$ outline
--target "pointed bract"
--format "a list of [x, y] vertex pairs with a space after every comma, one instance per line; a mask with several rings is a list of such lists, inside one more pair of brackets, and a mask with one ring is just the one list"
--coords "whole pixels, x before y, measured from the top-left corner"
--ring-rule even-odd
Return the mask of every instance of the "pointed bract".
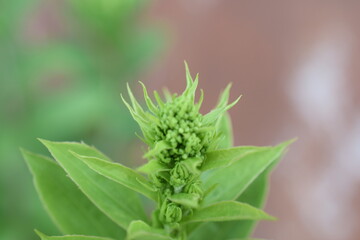
[[143, 89], [144, 97], [147, 105], [150, 111], [154, 114], [156, 114], [158, 112], [158, 108], [156, 106], [152, 101], [148, 94], [147, 90], [144, 84], [140, 81], [139, 83], [142, 85]]
[[217, 121], [219, 117], [221, 117], [223, 113], [224, 113], [231, 108], [240, 100], [241, 96], [235, 100], [235, 101], [230, 104], [224, 106], [220, 106], [217, 108], [216, 108], [210, 112], [206, 115], [204, 117], [204, 123], [207, 124], [213, 124]]
[[184, 61], [186, 73], [186, 79], [187, 87], [185, 88], [190, 88], [190, 86], [191, 86], [193, 82], [190, 72], [188, 65], [186, 61]]

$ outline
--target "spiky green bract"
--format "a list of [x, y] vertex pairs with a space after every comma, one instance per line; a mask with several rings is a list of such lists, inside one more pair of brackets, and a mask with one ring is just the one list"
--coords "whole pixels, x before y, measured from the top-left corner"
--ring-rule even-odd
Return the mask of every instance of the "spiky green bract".
[[152, 101], [148, 94], [146, 87], [141, 83], [143, 89], [145, 101], [149, 110], [145, 112], [135, 98], [128, 86], [128, 92], [130, 97], [131, 105], [123, 100], [134, 118], [139, 124], [143, 134], [143, 141], [149, 145], [149, 151], [143, 156], [152, 161], [156, 161], [158, 166], [162, 166], [161, 170], [150, 173], [150, 177], [153, 183], [157, 187], [159, 194], [159, 205], [154, 214], [157, 221], [165, 228], [175, 229], [178, 224], [183, 218], [192, 213], [193, 209], [197, 207], [203, 196], [202, 184], [199, 178], [200, 174], [199, 168], [203, 163], [206, 153], [217, 148], [217, 143], [219, 138], [216, 128], [216, 123], [223, 113], [233, 106], [239, 99], [229, 105], [228, 103], [230, 84], [224, 91], [216, 108], [206, 115], [202, 115], [199, 111], [203, 98], [203, 93], [201, 90], [201, 95], [198, 102], [195, 102], [195, 94], [198, 84], [198, 75], [193, 79], [185, 62], [186, 74], [186, 89], [181, 95], [166, 93], [165, 100], [162, 99], [157, 92], [154, 92], [156, 103]]

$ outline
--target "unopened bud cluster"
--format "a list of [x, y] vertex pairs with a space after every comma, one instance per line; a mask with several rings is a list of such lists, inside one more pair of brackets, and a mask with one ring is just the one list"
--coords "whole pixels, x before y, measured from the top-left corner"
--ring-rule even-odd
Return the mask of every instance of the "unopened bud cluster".
[[162, 197], [162, 204], [159, 217], [161, 222], [168, 223], [179, 222], [183, 216], [191, 212], [191, 207], [182, 205], [172, 201], [172, 195], [181, 193], [192, 194], [195, 201], [199, 201], [203, 196], [203, 192], [199, 178], [200, 173], [199, 168], [203, 161], [210, 142], [214, 136], [214, 131], [209, 131], [210, 128], [203, 125], [202, 121], [203, 117], [191, 101], [182, 95], [178, 97], [174, 97], [172, 101], [167, 102], [160, 110], [158, 116], [159, 120], [159, 124], [155, 126], [155, 140], [159, 142], [162, 141], [169, 147], [156, 154], [152, 158], [160, 161], [165, 167], [167, 174], [163, 179], [164, 172], [160, 172], [161, 176], [154, 176], [159, 179], [158, 184], [159, 190], [165, 193]]
[[198, 112], [193, 103], [189, 102], [183, 95], [165, 104], [163, 108], [160, 110], [158, 115], [160, 122], [155, 128], [155, 140], [160, 141], [164, 140], [171, 147], [157, 156], [159, 160], [164, 163], [171, 164], [190, 158], [197, 157], [203, 157], [203, 155], [206, 151], [208, 145], [210, 134], [203, 128], [202, 119], [202, 115]]
[[139, 124], [143, 134], [143, 141], [149, 145], [149, 150], [144, 156], [151, 162], [156, 162], [155, 166], [148, 174], [151, 181], [158, 192], [158, 208], [154, 213], [154, 224], [174, 229], [182, 219], [193, 212], [203, 197], [204, 193], [200, 179], [200, 168], [206, 157], [206, 152], [216, 147], [216, 143], [219, 138], [216, 129], [216, 123], [220, 116], [227, 110], [234, 105], [237, 101], [229, 105], [227, 103], [229, 90], [230, 86], [225, 90], [220, 99], [218, 106], [212, 111], [206, 115], [199, 114], [199, 111], [203, 97], [203, 91], [200, 97], [199, 102], [195, 104], [195, 93], [198, 82], [198, 77], [194, 81], [191, 77], [187, 67], [187, 72], [186, 76], [187, 82], [187, 86], [184, 92], [179, 96], [170, 94], [165, 92], [166, 100], [164, 102], [155, 91], [154, 94], [157, 104], [154, 104], [150, 98], [144, 85], [143, 86], [145, 101], [150, 111], [144, 111], [131, 92], [130, 88], [128, 88], [132, 106], [124, 101], [134, 118]]

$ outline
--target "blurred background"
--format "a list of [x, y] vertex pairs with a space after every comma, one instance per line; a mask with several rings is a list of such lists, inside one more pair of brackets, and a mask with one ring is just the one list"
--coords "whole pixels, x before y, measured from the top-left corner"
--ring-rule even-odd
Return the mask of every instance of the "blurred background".
[[39, 137], [54, 140], [82, 140], [97, 147], [114, 159], [133, 165], [129, 160], [134, 158], [141, 162], [141, 154], [137, 150], [140, 143], [134, 134], [138, 129], [120, 100], [119, 93], [123, 92], [127, 81], [140, 95], [139, 79], [152, 90], [166, 87], [175, 92], [181, 92], [185, 86], [183, 60], [187, 60], [193, 73], [200, 72], [200, 87], [205, 90], [204, 114], [215, 105], [219, 91], [233, 81], [232, 98], [242, 94], [243, 98], [231, 111], [236, 145], [272, 145], [294, 137], [299, 137], [272, 176], [270, 195], [265, 209], [280, 219], [275, 222], [261, 222], [254, 233], [255, 237], [283, 240], [349, 240], [360, 239], [360, 17], [360, 1], [296, 1], [292, 0], [260, 1], [182, 0], [167, 1], [121, 0], [62, 0], [16, 0], [0, 1], [0, 240], [36, 239], [32, 229], [37, 228], [49, 234], [58, 233], [42, 208], [33, 186], [31, 177], [18, 150], [20, 146], [33, 151], [48, 154], [35, 138]]

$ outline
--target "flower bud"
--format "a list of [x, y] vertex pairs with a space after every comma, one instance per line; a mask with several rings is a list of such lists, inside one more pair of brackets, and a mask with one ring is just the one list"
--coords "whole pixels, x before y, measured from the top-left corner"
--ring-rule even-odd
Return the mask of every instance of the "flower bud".
[[178, 187], [183, 185], [186, 184], [187, 180], [190, 178], [191, 174], [185, 165], [181, 162], [177, 162], [174, 168], [171, 170], [170, 175], [170, 184], [173, 186]]
[[184, 190], [186, 193], [197, 194], [200, 198], [201, 199], [204, 193], [203, 194], [203, 190], [201, 186], [201, 182], [199, 181], [195, 182], [189, 184], [185, 186]]
[[182, 212], [181, 208], [178, 205], [174, 203], [169, 203], [171, 204], [168, 204], [166, 209], [165, 216], [165, 222], [170, 223], [179, 222], [182, 218]]

